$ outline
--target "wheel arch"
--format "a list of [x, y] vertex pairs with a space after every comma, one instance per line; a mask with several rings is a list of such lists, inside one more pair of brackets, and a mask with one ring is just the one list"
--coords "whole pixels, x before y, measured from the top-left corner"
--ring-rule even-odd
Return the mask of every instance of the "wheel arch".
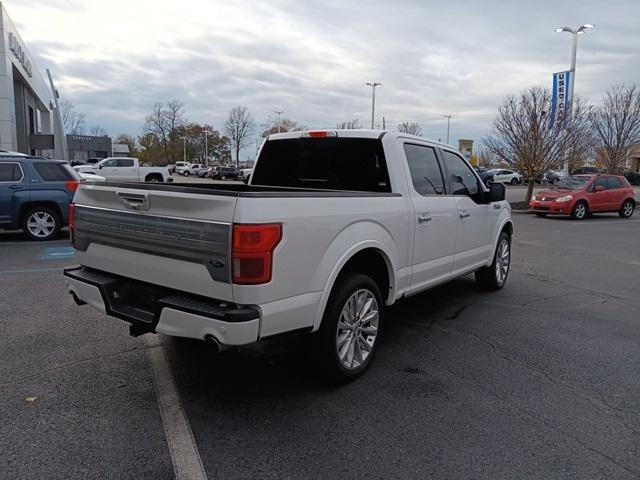
[[394, 265], [383, 244], [374, 240], [365, 240], [354, 245], [342, 255], [333, 268], [325, 284], [321, 298], [319, 302], [313, 327], [313, 331], [317, 331], [319, 327], [331, 293], [340, 275], [349, 271], [370, 276], [379, 286], [386, 305], [392, 304], [395, 299], [396, 282]]
[[146, 182], [150, 181], [150, 179], [154, 178], [158, 178], [162, 183], [164, 180], [164, 179], [163, 175], [159, 172], [151, 172], [146, 175], [144, 181]]
[[59, 203], [51, 200], [35, 200], [26, 202], [21, 205], [19, 215], [19, 221], [22, 222], [24, 218], [28, 211], [34, 208], [43, 207], [52, 208], [56, 212], [63, 224], [66, 224], [66, 215], [63, 213]]

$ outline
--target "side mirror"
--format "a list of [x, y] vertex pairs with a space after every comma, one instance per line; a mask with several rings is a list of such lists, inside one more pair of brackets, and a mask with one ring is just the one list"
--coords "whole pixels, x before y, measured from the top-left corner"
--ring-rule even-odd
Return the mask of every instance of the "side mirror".
[[103, 166], [101, 163], [99, 166], [98, 164], [98, 169], [102, 169], [103, 167]]
[[596, 192], [600, 192], [605, 190], [604, 186], [600, 185], [599, 185], [595, 187], [594, 191]]
[[504, 184], [499, 182], [494, 182], [496, 183], [491, 183], [490, 187], [489, 192], [485, 192], [484, 196], [485, 202], [483, 203], [490, 203], [497, 202], [505, 200], [506, 196], [506, 188]]

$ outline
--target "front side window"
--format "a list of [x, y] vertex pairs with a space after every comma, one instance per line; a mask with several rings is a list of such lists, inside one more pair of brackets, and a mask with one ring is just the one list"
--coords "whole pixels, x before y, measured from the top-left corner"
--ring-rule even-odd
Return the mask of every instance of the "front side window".
[[17, 163], [0, 163], [0, 182], [6, 182], [21, 181], [23, 176], [20, 167]]
[[117, 159], [117, 166], [120, 167], [133, 167], [134, 165], [134, 163], [133, 159], [125, 158], [119, 158], [121, 159]]
[[443, 150], [443, 158], [452, 188], [452, 194], [459, 195], [476, 196], [480, 190], [477, 178], [467, 163], [459, 156], [449, 151]]
[[103, 167], [117, 167], [117, 159], [111, 159], [105, 161], [100, 165]]
[[607, 179], [602, 177], [598, 177], [600, 178], [596, 178], [591, 187], [591, 191], [595, 191], [596, 187], [600, 186], [604, 188], [605, 189], [607, 189]]
[[442, 174], [437, 159], [434, 148], [426, 146], [411, 144], [405, 144], [404, 148], [414, 187], [419, 194], [423, 195], [444, 194], [444, 184]]

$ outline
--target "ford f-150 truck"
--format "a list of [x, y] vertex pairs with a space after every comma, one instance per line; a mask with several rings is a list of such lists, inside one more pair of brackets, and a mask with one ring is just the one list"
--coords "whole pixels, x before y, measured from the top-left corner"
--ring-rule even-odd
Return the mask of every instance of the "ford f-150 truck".
[[87, 165], [81, 165], [73, 167], [78, 172], [87, 174], [97, 174], [111, 181], [128, 182], [173, 182], [167, 167], [141, 166], [137, 158], [125, 157], [108, 157], [95, 164]]
[[484, 288], [501, 289], [509, 273], [513, 226], [503, 184], [495, 183], [488, 190], [464, 158], [450, 146], [395, 132], [351, 131], [309, 131], [272, 135], [262, 144], [250, 184], [146, 184], [96, 183], [79, 187], [70, 210], [70, 232], [80, 265], [67, 268], [64, 274], [69, 291], [78, 305], [87, 304], [129, 323], [131, 335], [159, 332], [167, 335], [209, 340], [218, 345], [244, 345], [285, 332], [305, 330], [313, 334], [312, 343], [321, 366], [336, 379], [347, 380], [359, 376], [372, 360], [382, 330], [385, 306], [471, 272]]

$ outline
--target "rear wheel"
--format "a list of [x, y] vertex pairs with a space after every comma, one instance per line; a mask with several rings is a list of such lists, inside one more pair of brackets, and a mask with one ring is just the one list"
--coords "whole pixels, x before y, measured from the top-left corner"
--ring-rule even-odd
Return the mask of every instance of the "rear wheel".
[[59, 215], [54, 209], [47, 207], [36, 207], [27, 211], [22, 220], [22, 228], [24, 233], [30, 240], [45, 241], [54, 237], [62, 227], [62, 223]]
[[585, 218], [588, 214], [588, 208], [586, 203], [582, 201], [578, 202], [577, 202], [573, 208], [571, 215], [573, 219], [577, 220], [581, 220]]
[[183, 173], [183, 176], [189, 176], [190, 174], [191, 173], [187, 170], [186, 169]]
[[344, 273], [338, 280], [333, 289], [323, 317], [321, 326], [315, 338], [318, 357], [322, 371], [332, 380], [340, 382], [350, 381], [360, 376], [367, 369], [373, 358], [383, 320], [383, 300], [378, 286], [369, 276], [353, 273]]
[[516, 178], [514, 176], [510, 182], [511, 185], [517, 185], [518, 182]]
[[618, 213], [620, 217], [624, 218], [628, 218], [632, 216], [635, 208], [635, 201], [630, 199], [627, 199], [623, 204]]
[[490, 266], [481, 268], [475, 272], [476, 282], [480, 287], [491, 290], [499, 290], [505, 286], [510, 268], [511, 248], [511, 238], [504, 230], [500, 235], [497, 245], [492, 264]]
[[220, 178], [222, 180], [226, 180], [226, 176], [225, 175], [221, 175]]
[[147, 182], [153, 182], [155, 183], [164, 181], [160, 175], [151, 174], [153, 175], [149, 175], [146, 179]]

